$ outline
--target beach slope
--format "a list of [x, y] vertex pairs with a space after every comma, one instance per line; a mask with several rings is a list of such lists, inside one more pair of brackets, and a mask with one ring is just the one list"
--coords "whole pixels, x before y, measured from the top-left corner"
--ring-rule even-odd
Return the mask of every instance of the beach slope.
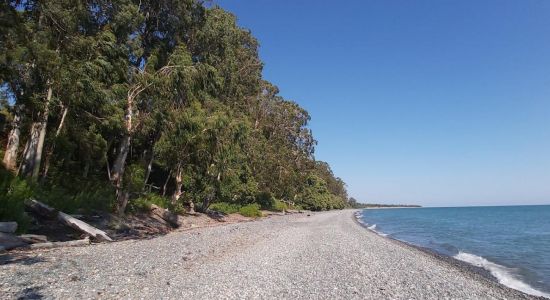
[[220, 299], [451, 299], [530, 299], [531, 297], [488, 280], [477, 274], [407, 245], [377, 235], [363, 228], [354, 221], [352, 210], [269, 218], [259, 221], [178, 232], [148, 240], [128, 241], [77, 248], [70, 248], [28, 253], [2, 255], [0, 259], [0, 293], [3, 298], [44, 298], [67, 299], [71, 298]]

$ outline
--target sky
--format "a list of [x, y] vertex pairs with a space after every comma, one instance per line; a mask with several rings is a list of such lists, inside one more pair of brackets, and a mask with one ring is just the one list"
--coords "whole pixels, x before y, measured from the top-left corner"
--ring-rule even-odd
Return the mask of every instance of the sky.
[[302, 0], [216, 0], [217, 4], [236, 15], [240, 26], [250, 29], [260, 43], [260, 56], [265, 64], [264, 77], [279, 87], [284, 98], [295, 101], [308, 110], [313, 118], [309, 126], [318, 142], [315, 158], [329, 162], [335, 174], [347, 182], [349, 194], [361, 202], [415, 204], [430, 206], [508, 205], [521, 204], [550, 204], [550, 0], [364, 0], [342, 1]]

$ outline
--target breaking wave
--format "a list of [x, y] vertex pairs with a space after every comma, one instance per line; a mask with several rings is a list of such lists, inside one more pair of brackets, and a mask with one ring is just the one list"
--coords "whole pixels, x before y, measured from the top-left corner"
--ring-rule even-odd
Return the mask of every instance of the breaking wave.
[[459, 252], [454, 258], [473, 265], [479, 267], [483, 268], [489, 271], [500, 283], [509, 287], [523, 292], [529, 294], [536, 296], [540, 296], [550, 298], [550, 294], [545, 293], [535, 289], [526, 283], [518, 279], [514, 275], [513, 269], [494, 263], [482, 257], [468, 253], [463, 252]]

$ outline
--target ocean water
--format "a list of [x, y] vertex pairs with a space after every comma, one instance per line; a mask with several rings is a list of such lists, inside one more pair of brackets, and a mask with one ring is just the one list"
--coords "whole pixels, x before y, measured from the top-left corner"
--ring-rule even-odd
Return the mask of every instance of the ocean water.
[[550, 205], [538, 206], [467, 207], [453, 208], [414, 208], [392, 209], [367, 209], [357, 214], [358, 220], [377, 233], [438, 252], [486, 269], [503, 284], [530, 294], [550, 298]]

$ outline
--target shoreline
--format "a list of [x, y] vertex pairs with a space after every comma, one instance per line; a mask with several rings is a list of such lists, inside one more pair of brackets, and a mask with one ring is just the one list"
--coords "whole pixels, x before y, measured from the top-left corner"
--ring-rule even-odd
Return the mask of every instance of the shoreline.
[[358, 209], [352, 214], [352, 218], [357, 225], [365, 229], [369, 233], [381, 238], [388, 240], [396, 244], [407, 247], [411, 249], [416, 250], [435, 259], [445, 263], [451, 267], [468, 274], [479, 280], [498, 285], [498, 286], [511, 292], [523, 294], [526, 297], [534, 297], [534, 299], [550, 299], [545, 297], [526, 293], [520, 290], [515, 289], [500, 283], [496, 277], [488, 270], [482, 267], [476, 266], [474, 265], [447, 255], [442, 254], [432, 249], [412, 244], [395, 238], [388, 235], [382, 235], [373, 230], [366, 224], [359, 221], [357, 214], [362, 209]]
[[267, 299], [502, 299], [540, 299], [503, 286], [469, 270], [458, 267], [446, 260], [394, 239], [385, 239], [374, 233], [365, 230], [354, 217], [355, 210], [348, 210], [298, 214], [177, 232], [149, 239], [98, 244], [87, 247], [65, 248], [26, 253], [0, 255], [0, 292], [7, 299], [41, 297], [49, 299], [83, 298], [204, 299], [214, 299], [222, 296], [228, 299], [258, 298]]

